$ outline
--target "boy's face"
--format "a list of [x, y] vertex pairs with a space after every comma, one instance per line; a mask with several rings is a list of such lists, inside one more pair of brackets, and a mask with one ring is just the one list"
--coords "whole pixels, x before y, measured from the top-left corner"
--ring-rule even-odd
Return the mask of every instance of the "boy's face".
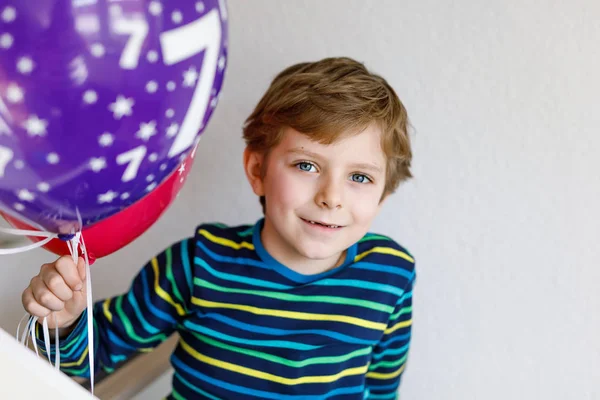
[[381, 147], [381, 129], [374, 124], [358, 134], [351, 135], [332, 144], [326, 145], [311, 141], [309, 137], [290, 128], [286, 129], [281, 143], [272, 149], [267, 157], [247, 151], [245, 158], [246, 170], [255, 194], [266, 197], [265, 223], [262, 234], [264, 245], [271, 255], [289, 267], [304, 265], [309, 261], [321, 260], [325, 264], [332, 263], [332, 268], [345, 250], [365, 235], [380, 208], [385, 183], [386, 159]]

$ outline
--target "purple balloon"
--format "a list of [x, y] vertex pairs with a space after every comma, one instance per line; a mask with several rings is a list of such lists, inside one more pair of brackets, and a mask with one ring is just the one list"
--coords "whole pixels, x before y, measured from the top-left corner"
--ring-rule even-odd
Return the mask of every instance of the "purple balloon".
[[34, 226], [57, 233], [69, 233], [111, 216], [142, 198], [174, 171], [197, 142], [216, 106], [224, 77], [227, 55], [227, 13], [225, 0], [123, 0], [115, 3], [105, 0], [0, 0], [0, 210]]

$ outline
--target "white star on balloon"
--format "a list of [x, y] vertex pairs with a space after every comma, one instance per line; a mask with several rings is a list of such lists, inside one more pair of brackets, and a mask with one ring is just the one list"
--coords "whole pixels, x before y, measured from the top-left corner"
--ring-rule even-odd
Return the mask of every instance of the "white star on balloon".
[[39, 184], [38, 182], [37, 188], [39, 191], [45, 193], [49, 191], [50, 190], [50, 186], [48, 183], [44, 182], [40, 182]]
[[105, 49], [103, 45], [99, 43], [95, 43], [97, 44], [93, 44], [90, 49], [91, 53], [93, 56], [98, 58], [102, 57], [105, 53]]
[[172, 118], [174, 116], [175, 112], [173, 109], [167, 109], [165, 113], [165, 116], [168, 118]]
[[15, 168], [18, 169], [23, 169], [25, 167], [25, 163], [21, 160], [15, 160], [14, 165]]
[[153, 153], [149, 155], [148, 160], [151, 162], [156, 162], [158, 158], [158, 154], [157, 153]]
[[146, 89], [148, 93], [154, 93], [157, 91], [158, 87], [158, 85], [156, 81], [149, 81], [146, 85]]
[[153, 181], [155, 177], [155, 176], [151, 174], [146, 177], [146, 181], [149, 182]]
[[149, 11], [153, 16], [157, 16], [161, 14], [162, 12], [162, 5], [160, 2], [156, 1], [151, 1], [149, 7]]
[[27, 131], [28, 135], [32, 137], [37, 136], [45, 136], [47, 133], [46, 129], [48, 124], [46, 120], [38, 118], [36, 115], [32, 115], [24, 122], [23, 126]]
[[180, 175], [184, 173], [186, 168], [185, 163], [182, 163], [179, 168], [178, 170], [179, 174]]
[[156, 121], [151, 121], [147, 123], [141, 123], [138, 131], [135, 136], [145, 141], [147, 141], [153, 136], [157, 133], [156, 128]]
[[167, 137], [171, 138], [177, 135], [177, 134], [179, 130], [179, 126], [178, 124], [173, 122], [170, 125], [167, 129]]
[[16, 84], [12, 83], [8, 85], [6, 93], [6, 97], [9, 102], [14, 103], [18, 103], [22, 101], [24, 97], [24, 95], [23, 90]]
[[20, 73], [25, 74], [30, 74], [33, 70], [35, 66], [35, 64], [31, 58], [27, 57], [21, 57], [17, 62], [17, 69]]
[[146, 191], [149, 192], [153, 190], [155, 187], [156, 189], [157, 183], [155, 182], [150, 183], [146, 188]]
[[96, 92], [93, 90], [88, 90], [84, 93], [83, 100], [86, 104], [93, 104], [97, 101], [98, 97]]
[[196, 10], [199, 14], [200, 13], [204, 12], [205, 8], [205, 6], [203, 2], [197, 2], [195, 5]]
[[105, 132], [99, 137], [98, 141], [100, 146], [105, 147], [111, 146], [113, 144], [114, 140], [114, 136], [111, 134], [107, 132]]
[[190, 68], [183, 73], [183, 86], [186, 87], [194, 87], [196, 83], [196, 81], [198, 77], [198, 73], [193, 65]]
[[120, 120], [124, 116], [128, 116], [132, 115], [132, 108], [135, 102], [132, 98], [127, 98], [121, 95], [118, 95], [116, 101], [110, 104], [109, 108], [113, 113], [113, 117]]
[[100, 158], [91, 158], [89, 162], [90, 169], [95, 172], [99, 172], [103, 169], [107, 167], [106, 159], [102, 157], [98, 157]]
[[125, 200], [129, 198], [130, 196], [130, 194], [126, 192], [124, 193], [122, 193], [120, 197], [123, 200]]
[[167, 167], [167, 164], [163, 163], [164, 164], [161, 164], [159, 168], [161, 172], [162, 171], [165, 171]]
[[218, 68], [219, 70], [223, 70], [225, 67], [225, 63], [226, 61], [225, 56], [222, 55], [218, 60]]
[[6, 49], [10, 48], [13, 44], [14, 40], [12, 35], [9, 33], [2, 33], [4, 34], [0, 35], [0, 46], [1, 48]]
[[158, 55], [157, 51], [153, 50], [149, 50], [147, 54], [147, 58], [149, 62], [154, 63], [157, 61], [158, 61]]
[[169, 81], [166, 86], [167, 90], [170, 91], [174, 91], [176, 88], [176, 83], [173, 81]]
[[173, 22], [177, 24], [181, 23], [183, 18], [183, 17], [182, 13], [178, 10], [174, 10], [171, 16]]
[[16, 18], [16, 12], [15, 8], [11, 6], [7, 6], [3, 11], [1, 17], [4, 22], [8, 23], [13, 22]]
[[15, 202], [14, 207], [17, 211], [23, 211], [25, 208], [24, 204], [16, 203]]
[[115, 192], [111, 190], [110, 190], [105, 193], [100, 195], [98, 195], [98, 203], [102, 204], [105, 203], [111, 203], [117, 196], [118, 198], [118, 193]]
[[35, 195], [31, 192], [26, 189], [20, 189], [17, 195], [20, 200], [22, 201], [26, 201], [30, 202], [35, 200]]
[[49, 153], [46, 159], [48, 163], [52, 164], [56, 164], [59, 163], [60, 159], [60, 157], [55, 153]]

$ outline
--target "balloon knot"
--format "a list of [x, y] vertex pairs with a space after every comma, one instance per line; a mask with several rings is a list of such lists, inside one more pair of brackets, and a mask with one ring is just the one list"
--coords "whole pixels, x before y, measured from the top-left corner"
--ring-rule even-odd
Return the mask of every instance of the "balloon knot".
[[63, 241], [68, 241], [72, 240], [75, 236], [75, 234], [58, 234], [58, 238]]

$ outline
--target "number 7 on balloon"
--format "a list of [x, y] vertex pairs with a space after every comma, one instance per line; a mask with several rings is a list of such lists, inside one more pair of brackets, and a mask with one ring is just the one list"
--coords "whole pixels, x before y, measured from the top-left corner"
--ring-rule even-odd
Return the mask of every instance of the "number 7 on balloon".
[[165, 64], [170, 65], [180, 62], [204, 51], [203, 65], [200, 71], [200, 75], [188, 109], [182, 123], [180, 130], [169, 151], [168, 156], [173, 157], [193, 145], [197, 134], [201, 128], [202, 123], [208, 110], [208, 104], [213, 83], [217, 70], [220, 44], [222, 35], [218, 11], [214, 9], [195, 21], [175, 29], [163, 32], [160, 37], [162, 51]]

